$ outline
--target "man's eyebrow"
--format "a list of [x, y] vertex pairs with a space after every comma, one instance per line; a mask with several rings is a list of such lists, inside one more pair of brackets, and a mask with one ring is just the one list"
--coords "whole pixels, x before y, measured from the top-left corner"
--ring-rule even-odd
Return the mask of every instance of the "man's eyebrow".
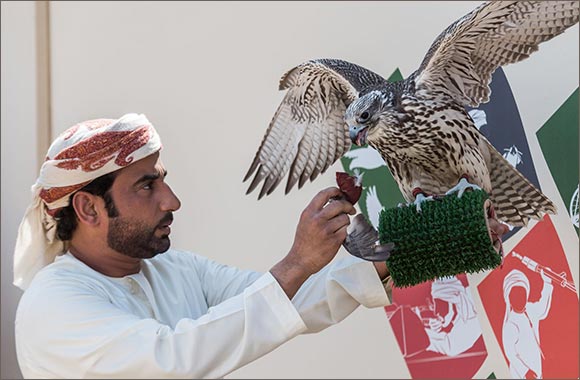
[[160, 178], [161, 176], [166, 177], [168, 173], [165, 169], [162, 174], [160, 173], [150, 174], [146, 174], [139, 178], [134, 184], [134, 186], [136, 186], [142, 183], [156, 180]]

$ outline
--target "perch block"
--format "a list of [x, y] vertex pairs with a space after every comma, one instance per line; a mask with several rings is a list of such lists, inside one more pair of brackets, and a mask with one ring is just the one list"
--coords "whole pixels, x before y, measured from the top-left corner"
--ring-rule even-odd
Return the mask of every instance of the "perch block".
[[494, 246], [488, 230], [487, 213], [491, 203], [484, 190], [466, 191], [460, 199], [454, 194], [442, 197], [432, 201], [426, 201], [421, 204], [422, 212], [418, 212], [413, 204], [383, 210], [380, 215], [379, 224], [379, 235], [380, 243], [395, 242], [395, 248], [386, 262], [395, 286], [402, 287], [411, 286], [441, 277], [450, 276], [462, 273], [472, 273], [495, 268], [502, 262], [502, 254]]

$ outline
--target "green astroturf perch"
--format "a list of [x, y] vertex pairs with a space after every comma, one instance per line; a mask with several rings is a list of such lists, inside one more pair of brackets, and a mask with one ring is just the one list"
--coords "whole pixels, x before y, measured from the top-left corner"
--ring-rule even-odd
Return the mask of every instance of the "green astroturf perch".
[[441, 277], [450, 276], [462, 273], [473, 273], [494, 268], [501, 264], [502, 256], [499, 247], [494, 247], [487, 225], [487, 218], [490, 202], [486, 193], [481, 190], [465, 191], [461, 199], [455, 195], [449, 195], [423, 204], [420, 213], [413, 204], [383, 210], [380, 215], [379, 224], [379, 240], [381, 244], [394, 243], [394, 247], [386, 260], [394, 285], [400, 287], [410, 286]]

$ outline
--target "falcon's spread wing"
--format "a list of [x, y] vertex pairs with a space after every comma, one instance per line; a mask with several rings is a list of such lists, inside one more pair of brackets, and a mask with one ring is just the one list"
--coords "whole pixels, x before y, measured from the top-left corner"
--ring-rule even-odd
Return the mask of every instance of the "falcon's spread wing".
[[475, 107], [489, 100], [491, 75], [497, 67], [521, 61], [537, 50], [539, 44], [560, 34], [566, 29], [579, 21], [579, 1], [491, 1], [480, 6], [451, 25], [441, 33], [430, 48], [415, 76], [415, 82], [418, 90], [443, 90], [461, 104]]
[[307, 179], [313, 180], [322, 173], [349, 149], [351, 144], [348, 133], [348, 127], [344, 120], [345, 111], [349, 104], [358, 97], [360, 91], [367, 88], [384, 86], [387, 82], [384, 78], [359, 66], [345, 61], [329, 59], [321, 59], [306, 62], [290, 70], [281, 78], [279, 89], [287, 91], [269, 126], [253, 161], [243, 181], [254, 175], [246, 194], [251, 192], [263, 181], [258, 199], [274, 191], [284, 176], [290, 171], [285, 191], [288, 193], [297, 182], [300, 189]]

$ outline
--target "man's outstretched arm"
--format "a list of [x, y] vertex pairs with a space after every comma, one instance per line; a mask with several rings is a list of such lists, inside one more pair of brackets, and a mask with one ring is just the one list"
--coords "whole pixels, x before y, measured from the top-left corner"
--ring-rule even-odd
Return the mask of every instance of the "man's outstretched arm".
[[297, 227], [294, 242], [288, 254], [279, 262], [271, 268], [270, 272], [291, 300], [303, 283], [313, 274], [317, 272], [329, 263], [336, 255], [346, 236], [346, 230], [350, 222], [348, 214], [353, 215], [357, 212], [351, 203], [344, 200], [335, 200], [329, 203], [330, 198], [341, 196], [342, 192], [338, 188], [332, 187], [321, 191], [316, 195], [302, 213]]

